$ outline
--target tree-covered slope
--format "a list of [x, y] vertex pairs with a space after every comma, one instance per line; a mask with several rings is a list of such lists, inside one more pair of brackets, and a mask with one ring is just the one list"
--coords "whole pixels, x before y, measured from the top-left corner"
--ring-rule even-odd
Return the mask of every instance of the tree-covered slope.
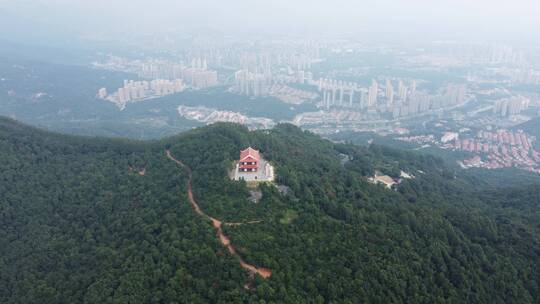
[[[188, 205], [184, 190], [185, 176], [166, 160], [163, 153], [157, 153], [144, 144], [128, 142], [59, 136], [28, 128], [9, 121], [3, 121], [0, 130], [0, 157], [1, 161], [0, 194], [0, 303], [133, 303], [172, 302], [199, 303], [216, 301], [219, 289], [221, 299], [231, 300], [242, 291], [241, 283], [245, 275], [233, 259], [226, 255], [215, 238], [213, 229], [197, 218]], [[215, 293], [210, 292], [212, 286], [219, 286]], [[146, 168], [144, 177], [137, 173]]]
[[[217, 124], [159, 141], [141, 142], [63, 136], [44, 132], [0, 118], [0, 302], [7, 303], [420, 303], [539, 303], [539, 229], [535, 208], [540, 201], [540, 191], [534, 187], [497, 193], [476, 191], [434, 157], [422, 156], [378, 146], [364, 147], [332, 143], [290, 125], [281, 125], [272, 130], [251, 132], [239, 125]], [[277, 167], [277, 184], [289, 187], [287, 194], [272, 186], [261, 186], [262, 198], [257, 204], [249, 200], [249, 188], [242, 182], [229, 181], [227, 173], [241, 148], [254, 146]], [[222, 227], [245, 262], [269, 268], [273, 275], [267, 279], [250, 276], [218, 241], [211, 223], [198, 216], [189, 205], [187, 194], [188, 171], [166, 157], [166, 150], [191, 169], [194, 196], [205, 213], [228, 222], [261, 221], [250, 224]], [[395, 176], [402, 170], [415, 175], [415, 179], [403, 181], [394, 191], [368, 183], [365, 177], [376, 170]]]

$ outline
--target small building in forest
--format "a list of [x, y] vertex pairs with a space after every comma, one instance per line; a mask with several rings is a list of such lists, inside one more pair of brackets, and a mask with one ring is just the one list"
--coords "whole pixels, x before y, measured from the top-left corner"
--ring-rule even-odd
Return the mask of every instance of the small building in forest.
[[249, 147], [246, 149], [241, 151], [240, 154], [240, 158], [238, 164], [238, 170], [241, 172], [257, 172], [259, 169], [260, 160], [260, 156], [259, 151], [256, 150], [251, 147]]
[[258, 150], [251, 147], [248, 147], [240, 152], [239, 160], [237, 161], [233, 170], [230, 175], [232, 179], [237, 180], [244, 180], [250, 182], [272, 182], [274, 179], [274, 169], [272, 165], [262, 157]]
[[383, 175], [380, 171], [376, 171], [373, 177], [368, 177], [368, 181], [375, 184], [382, 184], [389, 189], [390, 189], [396, 184], [398, 184], [398, 181], [397, 181], [393, 178], [387, 175]]

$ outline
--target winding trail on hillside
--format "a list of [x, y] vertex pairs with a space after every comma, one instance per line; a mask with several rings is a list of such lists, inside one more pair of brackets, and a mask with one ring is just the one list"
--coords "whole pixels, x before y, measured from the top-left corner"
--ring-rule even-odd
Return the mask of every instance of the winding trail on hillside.
[[272, 275], [272, 271], [269, 269], [255, 266], [247, 263], [237, 252], [236, 248], [232, 245], [229, 237], [223, 233], [222, 227], [223, 225], [230, 226], [237, 226], [247, 224], [253, 224], [263, 222], [259, 220], [246, 222], [223, 222], [204, 213], [194, 198], [192, 187], [192, 172], [191, 168], [175, 158], [171, 153], [170, 150], [166, 150], [166, 154], [168, 158], [184, 168], [188, 171], [188, 184], [187, 189], [189, 202], [196, 213], [205, 218], [211, 221], [217, 233], [217, 236], [221, 244], [228, 249], [229, 253], [238, 258], [240, 265], [252, 275], [258, 274], [264, 279], [268, 278]]

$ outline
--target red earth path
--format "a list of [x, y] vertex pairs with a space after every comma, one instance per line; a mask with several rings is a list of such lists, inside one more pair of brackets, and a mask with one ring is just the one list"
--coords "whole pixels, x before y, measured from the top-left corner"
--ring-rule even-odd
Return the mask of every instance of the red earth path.
[[210, 216], [203, 212], [194, 198], [192, 187], [192, 176], [191, 169], [183, 163], [175, 158], [174, 157], [169, 150], [166, 150], [167, 157], [179, 165], [187, 169], [189, 177], [187, 190], [188, 192], [188, 199], [193, 208], [196, 213], [205, 218], [210, 220], [216, 230], [218, 239], [222, 245], [228, 249], [229, 253], [237, 257], [242, 268], [248, 271], [251, 275], [257, 274], [266, 279], [272, 275], [272, 271], [269, 269], [255, 266], [247, 263], [237, 252], [235, 247], [231, 243], [230, 239], [223, 232], [222, 225], [232, 226], [236, 226], [244, 224], [252, 224], [262, 222], [260, 221], [252, 221], [243, 223], [239, 222], [224, 223], [217, 219]]

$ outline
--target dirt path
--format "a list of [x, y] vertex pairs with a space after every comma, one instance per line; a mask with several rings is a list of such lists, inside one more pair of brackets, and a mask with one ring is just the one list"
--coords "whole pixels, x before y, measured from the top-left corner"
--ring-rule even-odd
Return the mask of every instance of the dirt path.
[[266, 268], [261, 268], [247, 263], [237, 252], [235, 247], [231, 243], [229, 237], [224, 234], [222, 229], [222, 225], [231, 226], [237, 226], [245, 224], [253, 224], [262, 222], [263, 221], [236, 222], [224, 223], [217, 219], [210, 216], [203, 212], [194, 198], [192, 188], [192, 173], [191, 169], [173, 156], [169, 150], [166, 150], [167, 157], [179, 165], [185, 168], [188, 172], [188, 199], [195, 212], [201, 216], [211, 221], [217, 233], [217, 236], [221, 244], [228, 249], [229, 253], [237, 257], [242, 268], [246, 269], [251, 275], [257, 274], [266, 279], [272, 275], [272, 271]]

